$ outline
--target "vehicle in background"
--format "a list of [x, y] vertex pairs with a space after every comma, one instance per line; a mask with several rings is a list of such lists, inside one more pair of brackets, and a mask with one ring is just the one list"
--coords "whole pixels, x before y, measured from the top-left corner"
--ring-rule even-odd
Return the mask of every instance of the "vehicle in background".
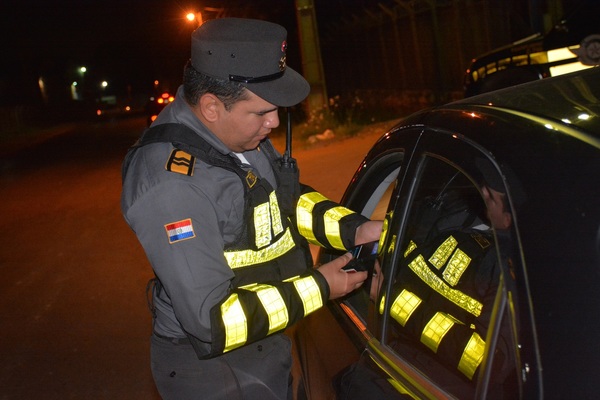
[[168, 92], [164, 92], [159, 95], [150, 97], [150, 98], [146, 106], [147, 123], [148, 127], [157, 117], [160, 112], [170, 103], [174, 101], [175, 97]]
[[495, 50], [473, 59], [464, 76], [464, 93], [467, 97], [491, 91], [518, 84], [559, 75], [591, 67], [600, 63], [600, 23], [598, 19], [600, 14], [600, 1], [594, 0], [587, 0], [579, 3], [568, 16], [563, 19], [545, 35], [539, 33]]
[[[372, 219], [385, 220], [377, 261], [368, 284], [304, 318], [295, 327], [294, 336], [302, 383], [298, 391], [299, 399], [472, 399], [595, 398], [598, 392], [597, 373], [600, 369], [600, 350], [597, 335], [600, 330], [600, 237], [600, 68], [593, 68], [472, 97], [409, 116], [383, 135], [371, 148], [352, 179], [342, 199], [342, 204]], [[318, 262], [325, 263], [340, 253], [321, 251]]]
[[131, 106], [127, 105], [121, 105], [105, 103], [100, 103], [96, 105], [96, 115], [99, 119], [104, 120], [126, 117], [132, 114], [132, 110]]

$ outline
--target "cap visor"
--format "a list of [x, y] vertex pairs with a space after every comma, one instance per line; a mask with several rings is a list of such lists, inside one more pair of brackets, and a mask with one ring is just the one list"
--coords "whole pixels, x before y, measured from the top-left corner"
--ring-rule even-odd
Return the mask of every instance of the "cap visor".
[[308, 95], [310, 91], [310, 86], [304, 77], [291, 68], [287, 67], [283, 76], [280, 78], [270, 81], [258, 83], [244, 83], [243, 85], [255, 94], [272, 104], [281, 107], [289, 107], [297, 104], [303, 101]]

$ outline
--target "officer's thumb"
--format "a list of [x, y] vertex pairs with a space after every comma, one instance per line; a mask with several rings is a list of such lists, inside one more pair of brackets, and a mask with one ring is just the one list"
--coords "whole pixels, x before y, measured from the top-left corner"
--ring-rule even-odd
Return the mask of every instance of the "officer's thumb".
[[343, 296], [360, 287], [367, 277], [367, 272], [347, 272], [342, 269], [352, 258], [351, 253], [347, 253], [319, 267], [318, 271], [324, 276], [328, 283], [330, 291], [329, 299], [335, 299]]

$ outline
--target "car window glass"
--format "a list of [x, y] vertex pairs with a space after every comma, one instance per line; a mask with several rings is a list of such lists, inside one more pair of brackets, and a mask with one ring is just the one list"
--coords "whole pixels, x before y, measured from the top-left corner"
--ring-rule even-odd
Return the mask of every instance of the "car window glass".
[[[406, 230], [399, 245], [394, 249], [397, 253], [391, 270], [385, 270], [387, 292], [379, 302], [379, 313], [385, 313], [389, 322], [386, 326], [386, 344], [403, 360], [422, 372], [439, 387], [460, 398], [472, 398], [476, 396], [480, 372], [485, 364], [483, 355], [493, 347], [493, 368], [489, 384], [499, 398], [514, 398], [516, 388], [516, 366], [509, 308], [498, 304], [507, 304], [499, 289], [503, 283], [503, 264], [505, 259], [498, 247], [498, 233], [500, 229], [493, 225], [491, 212], [501, 212], [501, 197], [482, 182], [480, 177], [473, 178], [457, 167], [442, 159], [426, 156], [422, 162], [413, 196], [408, 207]], [[500, 333], [489, 346], [492, 329]]]
[[[395, 186], [400, 167], [397, 162], [391, 163], [383, 163], [376, 167], [369, 174], [363, 181], [370, 183], [357, 190], [361, 197], [354, 200], [358, 203], [352, 207], [359, 211], [364, 215], [373, 220], [383, 220], [390, 206], [390, 203]], [[380, 278], [376, 273], [374, 279], [370, 276], [360, 290], [354, 291], [344, 299], [344, 304], [348, 306], [347, 311], [352, 313], [360, 319], [360, 323], [368, 327], [374, 326], [377, 316], [377, 312], [375, 304], [371, 299], [370, 289], [372, 286], [371, 282]], [[372, 287], [380, 286], [375, 282]]]

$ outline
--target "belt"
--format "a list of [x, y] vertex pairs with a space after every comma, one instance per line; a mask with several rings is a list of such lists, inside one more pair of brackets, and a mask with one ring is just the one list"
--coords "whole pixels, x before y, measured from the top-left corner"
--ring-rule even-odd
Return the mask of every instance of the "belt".
[[154, 331], [153, 334], [157, 337], [161, 339], [166, 340], [170, 342], [175, 345], [191, 345], [190, 339], [187, 337], [180, 338], [176, 338], [168, 337], [161, 335]]

